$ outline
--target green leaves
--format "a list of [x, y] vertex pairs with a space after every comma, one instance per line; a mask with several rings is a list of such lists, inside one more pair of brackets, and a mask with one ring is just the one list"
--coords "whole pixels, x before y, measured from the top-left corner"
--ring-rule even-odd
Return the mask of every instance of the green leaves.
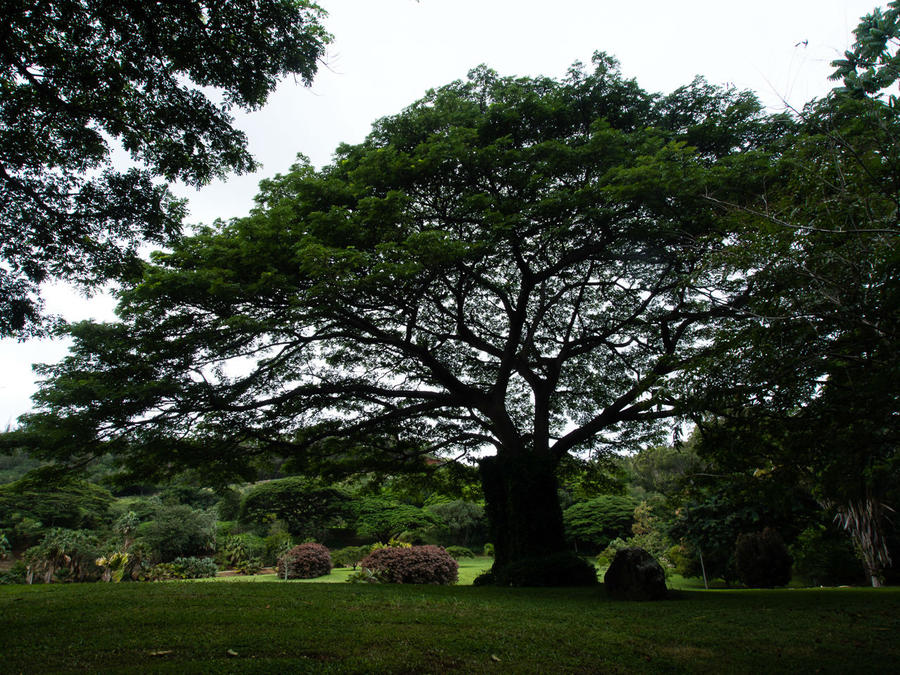
[[[46, 331], [38, 285], [50, 279], [63, 279], [91, 290], [111, 279], [132, 278], [139, 263], [136, 250], [144, 243], [167, 245], [179, 235], [185, 206], [172, 198], [158, 178], [201, 185], [230, 172], [246, 172], [257, 166], [247, 150], [245, 134], [231, 126], [231, 108], [251, 109], [262, 105], [281, 77], [292, 72], [308, 85], [330, 37], [321, 26], [322, 10], [306, 0], [245, 0], [230, 3], [156, 2], [152, 7], [137, 1], [88, 3], [81, 0], [58, 0], [38, 6], [20, 1], [3, 5], [4, 49], [0, 62], [0, 183], [3, 195], [0, 206], [0, 335], [22, 337]], [[109, 138], [120, 143], [141, 168], [120, 172], [111, 169]], [[225, 105], [215, 104], [198, 87], [214, 87], [223, 91]]]

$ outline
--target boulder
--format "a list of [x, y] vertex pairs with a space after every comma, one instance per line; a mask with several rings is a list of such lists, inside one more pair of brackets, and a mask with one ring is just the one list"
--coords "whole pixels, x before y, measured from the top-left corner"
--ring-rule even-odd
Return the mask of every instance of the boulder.
[[667, 594], [664, 570], [652, 555], [640, 547], [624, 548], [617, 552], [604, 577], [605, 590], [611, 598], [626, 600], [663, 600]]

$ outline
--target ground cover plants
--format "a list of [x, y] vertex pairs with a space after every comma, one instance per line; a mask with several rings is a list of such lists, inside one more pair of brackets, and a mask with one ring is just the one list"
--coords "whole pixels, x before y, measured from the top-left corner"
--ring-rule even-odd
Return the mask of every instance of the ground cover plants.
[[539, 589], [292, 583], [224, 584], [173, 582], [156, 584], [84, 584], [0, 587], [0, 615], [4, 618], [0, 646], [7, 672], [134, 672], [135, 663], [152, 672], [272, 672], [279, 668], [293, 672], [694, 672], [890, 672], [900, 657], [900, 644], [892, 639], [900, 628], [900, 589], [754, 590], [677, 592], [672, 600], [654, 603], [609, 602], [601, 588]]

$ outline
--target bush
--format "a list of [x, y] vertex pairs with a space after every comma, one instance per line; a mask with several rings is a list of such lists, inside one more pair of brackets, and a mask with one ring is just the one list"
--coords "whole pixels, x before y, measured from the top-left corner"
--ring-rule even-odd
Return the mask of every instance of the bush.
[[280, 579], [305, 579], [321, 577], [329, 574], [332, 568], [332, 561], [328, 550], [325, 546], [315, 543], [305, 543], [294, 547], [279, 558], [277, 564], [277, 574]]
[[461, 546], [450, 546], [446, 548], [447, 553], [456, 560], [463, 558], [474, 558], [475, 554], [469, 549], [465, 547]]
[[377, 549], [360, 561], [360, 565], [388, 583], [437, 584], [452, 584], [458, 580], [458, 563], [443, 548], [431, 545], [406, 548], [391, 547]]
[[491, 543], [485, 543], [483, 550], [483, 555], [489, 557], [494, 557], [494, 545]]
[[738, 536], [735, 547], [735, 564], [738, 577], [747, 587], [767, 587], [784, 586], [790, 581], [792, 560], [787, 548], [778, 532], [771, 528], [767, 528], [761, 532], [742, 534]]
[[234, 567], [235, 571], [241, 575], [254, 575], [259, 573], [262, 569], [262, 564], [260, 558], [253, 558], [241, 562]]
[[598, 584], [596, 568], [592, 565], [573, 553], [564, 552], [551, 555], [520, 560], [509, 564], [499, 569], [494, 569], [478, 585], [493, 584], [503, 586], [546, 587], [590, 586]]
[[160, 563], [153, 566], [147, 571], [145, 578], [150, 581], [159, 581], [215, 577], [218, 568], [212, 558], [182, 557], [167, 563]]
[[192, 557], [179, 557], [172, 561], [172, 566], [181, 574], [181, 578], [191, 579], [215, 577], [218, 569], [213, 559], [208, 557], [201, 558], [190, 556]]
[[212, 513], [195, 509], [187, 505], [179, 504], [167, 504], [156, 507], [153, 521], [143, 523], [138, 527], [137, 534], [153, 551], [155, 559], [161, 562], [168, 562], [180, 557], [200, 557], [215, 553], [215, 535], [216, 521]]
[[223, 542], [221, 548], [222, 556], [227, 563], [233, 567], [236, 567], [253, 559], [261, 559], [266, 553], [267, 548], [265, 540], [257, 535], [250, 533], [245, 533], [227, 537]]
[[800, 535], [792, 548], [794, 569], [798, 576], [811, 585], [833, 585], [857, 583], [864, 580], [863, 569], [846, 534], [821, 525], [806, 528]]

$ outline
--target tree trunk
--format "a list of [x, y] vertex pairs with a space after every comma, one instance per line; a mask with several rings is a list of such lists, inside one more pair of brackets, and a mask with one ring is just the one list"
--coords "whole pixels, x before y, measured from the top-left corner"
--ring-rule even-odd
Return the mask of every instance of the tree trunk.
[[513, 562], [560, 553], [568, 550], [565, 539], [555, 471], [557, 461], [527, 455], [486, 457], [480, 461], [480, 472], [495, 555], [494, 570], [500, 569]]

